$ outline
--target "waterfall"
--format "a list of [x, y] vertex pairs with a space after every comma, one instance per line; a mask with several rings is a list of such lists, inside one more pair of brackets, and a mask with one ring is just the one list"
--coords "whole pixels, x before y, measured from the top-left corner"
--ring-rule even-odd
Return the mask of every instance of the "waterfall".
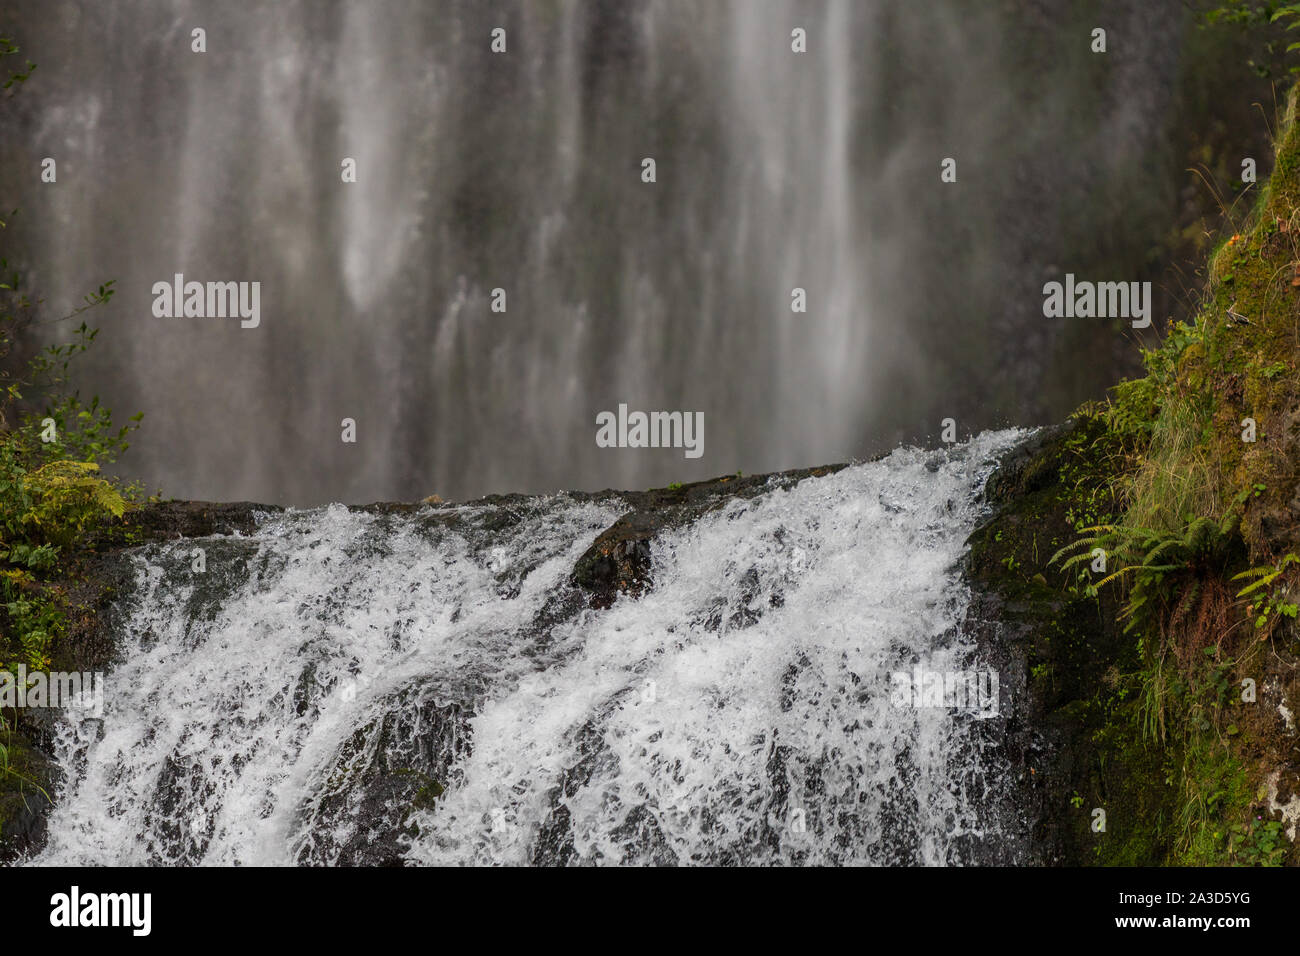
[[[39, 147], [67, 156], [64, 176], [78, 186], [34, 202], [64, 229], [40, 252], [49, 284], [76, 296], [89, 263], [118, 278], [108, 354], [122, 368], [166, 370], [110, 386], [150, 412], [152, 434], [141, 433], [137, 461], [173, 494], [297, 502], [629, 486], [846, 458], [858, 451], [867, 354], [867, 258], [853, 236], [851, 147], [853, 63], [848, 37], [855, 4], [842, 0], [810, 8], [792, 0], [618, 3], [340, 2], [285, 0], [232, 7], [180, 0], [125, 10], [81, 11], [77, 33], [142, 38], [133, 54], [78, 48], [77, 36], [59, 32], [51, 43], [82, 60], [75, 89], [61, 89], [58, 61], [41, 67], [52, 74]], [[619, 405], [702, 411], [715, 426], [706, 462], [603, 454], [594, 444], [595, 413]], [[217, 323], [153, 318], [149, 288], [179, 272], [194, 280], [260, 280], [266, 327], [241, 336]], [[341, 459], [337, 423], [346, 416], [359, 422], [358, 455]], [[808, 29], [821, 49], [801, 59], [790, 50], [792, 28]], [[208, 461], [179, 462], [174, 451], [202, 433]], [[810, 289], [816, 305], [805, 315], [790, 311], [794, 287]], [[207, 53], [190, 52], [190, 28], [206, 29]], [[490, 31], [507, 29], [507, 53], [491, 54]], [[657, 183], [641, 182], [643, 158], [657, 160]], [[356, 160], [357, 182], [341, 183], [342, 159]], [[504, 289], [507, 312], [492, 312], [490, 294]], [[74, 120], [57, 108], [70, 100], [87, 114]], [[96, 212], [82, 222], [89, 192]], [[718, 355], [735, 370], [719, 376]]]
[[[761, 473], [874, 454], [936, 437], [941, 419], [956, 416], [964, 432], [1059, 417], [1114, 379], [1116, 334], [1042, 319], [1040, 287], [1047, 277], [1146, 261], [1168, 213], [1149, 173], [1171, 149], [1166, 130], [1182, 20], [1178, 0], [1137, 0], [1105, 5], [1118, 53], [1101, 70], [1086, 47], [1093, 16], [1073, 0], [984, 5], [957, 0], [437, 0], [147, 0], [125, 5], [13, 0], [23, 48], [40, 66], [1, 118], [0, 192], [22, 211], [7, 232], [52, 316], [110, 277], [118, 297], [88, 318], [103, 328], [82, 382], [122, 415], [147, 414], [123, 469], [178, 498], [313, 504], [659, 485], [738, 470]], [[595, 446], [595, 415], [619, 406], [703, 412], [710, 442], [698, 462], [662, 449], [620, 455]], [[219, 319], [154, 317], [152, 285], [180, 273], [195, 281], [260, 281], [262, 322], [253, 330]], [[1145, 183], [1141, 201], [1111, 195], [1124, 176]], [[58, 160], [58, 184], [38, 182], [43, 157]], [[940, 183], [940, 161], [958, 159], [958, 183]], [[356, 420], [357, 443], [339, 442], [342, 419]], [[657, 182], [641, 182], [644, 158], [657, 160]], [[506, 30], [507, 52], [490, 51], [494, 28]], [[792, 290], [806, 290], [807, 312], [792, 312]], [[792, 51], [793, 30], [806, 30], [807, 53]], [[356, 160], [357, 182], [342, 182], [343, 160]], [[206, 30], [206, 52], [193, 52], [192, 30]], [[504, 290], [506, 312], [492, 312], [492, 290]]]
[[[341, 505], [261, 515], [253, 532], [140, 546], [128, 552], [134, 583], [117, 598], [109, 620], [119, 646], [100, 719], [63, 717], [55, 751], [65, 774], [37, 864], [944, 864], [1018, 861], [1024, 851], [1024, 828], [998, 747], [1004, 717], [899, 703], [890, 676], [919, 668], [952, 674], [988, 664], [963, 627], [968, 598], [957, 564], [980, 513], [982, 486], [997, 459], [1025, 434], [1004, 430], [936, 451], [902, 448], [879, 460], [796, 482], [772, 479], [756, 497], [737, 497], [652, 541], [653, 587], [597, 610], [569, 580], [577, 559], [628, 507], [617, 494], [518, 497], [444, 507], [349, 509]], [[194, 549], [204, 550], [207, 571], [193, 571]]]

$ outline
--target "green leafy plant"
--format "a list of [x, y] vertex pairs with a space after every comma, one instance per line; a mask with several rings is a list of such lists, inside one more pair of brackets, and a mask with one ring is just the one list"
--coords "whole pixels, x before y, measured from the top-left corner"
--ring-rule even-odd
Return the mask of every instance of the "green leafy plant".
[[54, 803], [48, 792], [35, 779], [12, 764], [11, 755], [13, 748], [13, 728], [4, 716], [0, 713], [0, 733], [4, 733], [4, 741], [0, 743], [0, 780], [8, 778], [17, 780], [22, 787], [31, 787], [43, 797], [49, 805]]
[[1256, 595], [1252, 608], [1256, 629], [1263, 629], [1281, 616], [1293, 620], [1297, 619], [1297, 603], [1288, 599], [1289, 593], [1286, 588], [1277, 586], [1280, 578], [1285, 583], [1284, 575], [1289, 567], [1300, 564], [1300, 556], [1289, 552], [1274, 565], [1253, 568], [1235, 575], [1232, 580], [1237, 581], [1247, 580], [1251, 582], [1237, 592], [1238, 599]]
[[1259, 866], [1281, 866], [1286, 852], [1282, 822], [1256, 819], [1246, 823], [1237, 823], [1230, 828], [1228, 853], [1231, 860], [1238, 865]]
[[[1287, 42], [1289, 31], [1300, 28], [1300, 3], [1283, 0], [1230, 0], [1204, 12], [1203, 17], [1207, 24], [1227, 24], [1250, 28], [1284, 27], [1281, 37], [1272, 31], [1267, 32], [1261, 44], [1260, 53], [1248, 61], [1255, 72], [1264, 77], [1273, 76], [1272, 62], [1285, 57], [1300, 48], [1300, 42]], [[1289, 73], [1300, 73], [1300, 66], [1290, 66]]]
[[[15, 70], [10, 72], [4, 83], [0, 85], [0, 89], [8, 90], [25, 82], [36, 68], [36, 64], [28, 60], [25, 69]], [[0, 36], [0, 57], [16, 55], [21, 52], [19, 48], [10, 37]]]
[[[1170, 576], [1190, 568], [1198, 562], [1209, 564], [1222, 560], [1229, 545], [1234, 527], [1233, 521], [1219, 522], [1202, 516], [1182, 529], [1171, 531], [1114, 524], [1082, 529], [1084, 536], [1058, 550], [1049, 561], [1054, 564], [1063, 559], [1062, 569], [1066, 571], [1089, 560], [1096, 548], [1105, 553], [1108, 561], [1118, 563], [1119, 567], [1091, 585], [1098, 589], [1112, 582], [1128, 579], [1129, 595], [1122, 617], [1128, 619], [1127, 631], [1144, 622], [1153, 599], [1172, 594], [1165, 587]], [[1081, 551], [1067, 558], [1069, 553]]]

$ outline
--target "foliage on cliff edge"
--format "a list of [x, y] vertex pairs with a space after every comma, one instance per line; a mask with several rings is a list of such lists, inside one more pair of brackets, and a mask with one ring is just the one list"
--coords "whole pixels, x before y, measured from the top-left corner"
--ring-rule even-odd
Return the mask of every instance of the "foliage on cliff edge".
[[1164, 818], [1148, 821], [1166, 837], [1152, 843], [1164, 860], [1097, 852], [1114, 863], [1295, 863], [1300, 809], [1300, 755], [1295, 716], [1300, 710], [1300, 367], [1300, 131], [1294, 90], [1279, 121], [1275, 172], [1246, 216], [1227, 209], [1229, 228], [1209, 263], [1204, 304], [1193, 322], [1175, 324], [1159, 347], [1144, 354], [1146, 377], [1118, 385], [1108, 401], [1082, 407], [1075, 417], [1090, 424], [1072, 440], [1081, 447], [1070, 491], [1075, 538], [1052, 557], [1070, 587], [1090, 596], [1118, 591], [1124, 630], [1137, 645], [1133, 668], [1115, 674], [1115, 685], [1131, 688], [1130, 706], [1116, 709], [1109, 733], [1111, 758], [1135, 760], [1137, 749], [1156, 756], [1162, 780], [1150, 781], [1172, 791]]

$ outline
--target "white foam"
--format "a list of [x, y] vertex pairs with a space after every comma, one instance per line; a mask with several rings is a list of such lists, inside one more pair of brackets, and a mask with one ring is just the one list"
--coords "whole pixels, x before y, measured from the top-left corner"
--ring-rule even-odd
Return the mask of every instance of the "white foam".
[[[468, 742], [445, 775], [446, 793], [411, 818], [420, 833], [403, 846], [410, 863], [641, 862], [953, 862], [959, 836], [986, 832], [978, 808], [987, 782], [967, 722], [944, 710], [890, 707], [887, 675], [921, 661], [933, 669], [961, 669], [973, 652], [959, 628], [968, 600], [955, 565], [981, 508], [976, 498], [996, 456], [1023, 435], [1000, 431], [943, 452], [907, 451], [723, 507], [653, 545], [654, 588], [601, 612], [585, 610], [541, 634], [533, 621], [549, 599], [563, 594], [576, 559], [623, 510], [619, 502], [581, 503], [564, 496], [517, 505], [463, 507], [461, 527], [443, 528], [429, 513], [383, 517], [333, 507], [271, 518], [247, 538], [208, 538], [208, 579], [189, 572], [191, 542], [139, 551], [137, 588], [124, 605], [120, 663], [109, 676], [103, 726], [65, 723], [58, 756], [69, 774], [50, 819], [50, 839], [36, 863], [82, 864], [331, 862], [346, 841], [365, 839], [357, 765], [374, 759], [380, 718], [428, 702], [469, 707]], [[327, 815], [322, 808], [338, 792], [352, 809]], [[506, 507], [522, 517], [498, 523]]]

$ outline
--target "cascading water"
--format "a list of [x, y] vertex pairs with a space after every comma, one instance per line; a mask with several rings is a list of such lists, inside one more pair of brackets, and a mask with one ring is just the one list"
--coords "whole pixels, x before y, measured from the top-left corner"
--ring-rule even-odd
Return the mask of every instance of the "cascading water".
[[[923, 666], [938, 673], [969, 670], [981, 656], [962, 628], [968, 598], [957, 565], [981, 508], [980, 491], [995, 462], [1024, 432], [998, 432], [938, 451], [899, 449], [886, 458], [795, 483], [780, 480], [654, 538], [652, 588], [598, 611], [568, 580], [575, 563], [597, 534], [628, 509], [617, 495], [518, 498], [483, 504], [371, 511], [336, 506], [264, 516], [253, 533], [146, 546], [130, 553], [136, 582], [113, 609], [120, 658], [109, 676], [103, 719], [63, 719], [56, 749], [65, 773], [40, 864], [547, 863], [803, 864], [1008, 862], [1022, 858], [1024, 830], [997, 746], [1000, 719], [900, 704], [890, 696], [890, 674]], [[206, 551], [206, 573], [191, 570], [196, 546]]]

